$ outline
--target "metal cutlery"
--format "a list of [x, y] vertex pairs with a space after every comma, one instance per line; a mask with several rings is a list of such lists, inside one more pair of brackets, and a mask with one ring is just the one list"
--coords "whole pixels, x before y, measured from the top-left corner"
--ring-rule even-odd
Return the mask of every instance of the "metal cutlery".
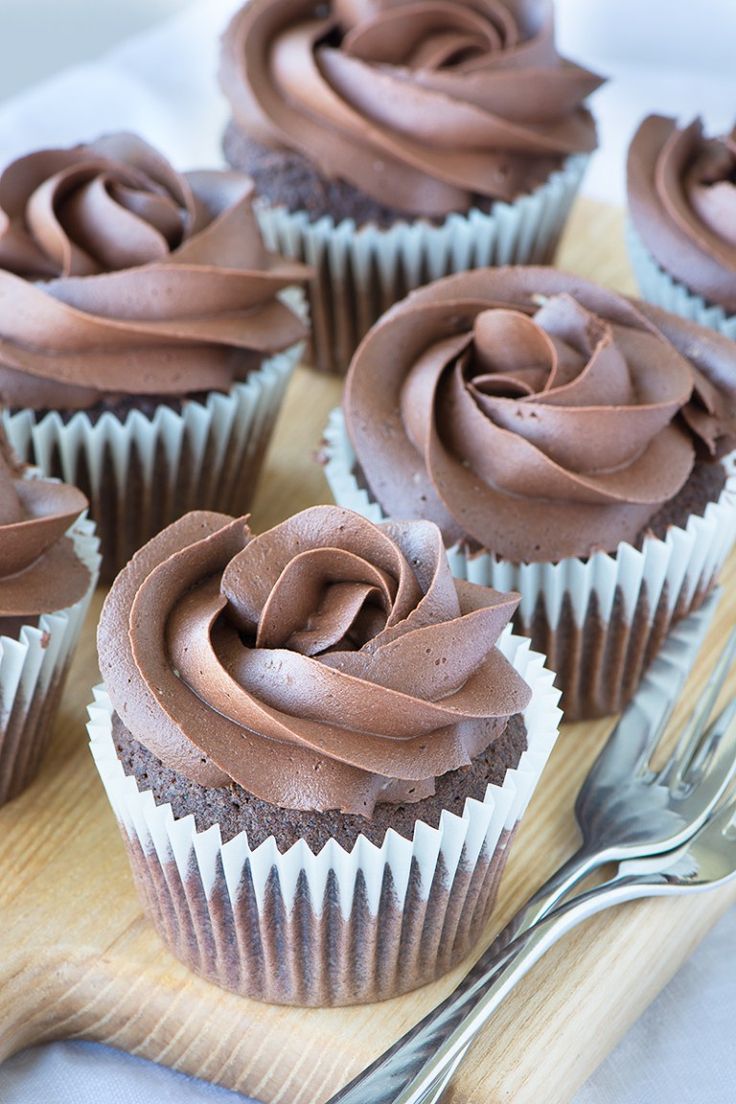
[[[736, 800], [732, 799], [707, 820], [688, 841], [675, 850], [649, 857], [625, 860], [613, 878], [560, 906], [521, 935], [506, 950], [506, 963], [489, 984], [481, 982], [471, 988], [436, 1021], [433, 1031], [446, 1034], [437, 1050], [405, 1088], [392, 1098], [393, 1104], [426, 1104], [437, 1097], [436, 1092], [445, 1090], [447, 1071], [454, 1072], [474, 1039], [506, 996], [553, 944], [583, 921], [604, 910], [637, 899], [694, 892], [721, 886], [736, 877]], [[467, 1013], [453, 1029], [458, 1014], [466, 1005], [472, 1005]]]
[[[736, 633], [732, 634], [670, 756], [658, 770], [650, 765], [719, 600], [714, 594], [700, 612], [675, 627], [582, 785], [574, 810], [583, 838], [579, 850], [538, 890], [482, 956], [452, 994], [332, 1100], [329, 1104], [398, 1104], [398, 1094], [431, 1057], [474, 1002], [506, 989], [506, 967], [516, 983], [520, 979], [515, 956], [525, 952], [519, 968], [539, 946], [549, 947], [543, 932], [563, 930], [543, 928], [542, 943], [532, 942], [532, 950], [518, 939], [554, 912], [555, 923], [567, 917], [567, 932], [580, 914], [566, 911], [586, 897], [577, 898], [562, 910], [556, 909], [560, 901], [596, 868], [612, 862], [621, 863], [674, 851], [703, 826], [736, 772], [736, 702], [732, 704], [708, 727], [708, 718], [736, 654]], [[446, 1061], [431, 1090], [408, 1099], [435, 1104], [464, 1056], [464, 1047], [453, 1046], [453, 1061]], [[631, 887], [614, 880], [605, 887], [618, 893]], [[614, 898], [602, 897], [596, 911], [615, 902]]]

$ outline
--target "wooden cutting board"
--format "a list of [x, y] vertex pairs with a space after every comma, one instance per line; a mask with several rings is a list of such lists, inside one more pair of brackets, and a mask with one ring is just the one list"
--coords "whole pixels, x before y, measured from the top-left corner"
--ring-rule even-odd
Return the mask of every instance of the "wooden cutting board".
[[[38, 780], [26, 794], [0, 811], [0, 1059], [29, 1044], [65, 1036], [96, 1039], [252, 1095], [269, 1104], [320, 1104], [450, 991], [461, 970], [419, 992], [380, 1005], [326, 1011], [273, 1008], [227, 994], [189, 974], [163, 947], [139, 906], [118, 832], [86, 745], [85, 710], [98, 677], [93, 630], [103, 595], [98, 593], [69, 680], [50, 751]], [[736, 885], [714, 894], [630, 905], [589, 922], [542, 961], [501, 1009], [445, 1098], [458, 1104], [559, 1104], [566, 1103], [736, 897]], [[576, 834], [571, 810], [576, 790], [611, 726], [606, 722], [566, 726], [514, 846], [490, 935], [575, 846]], [[272, 447], [254, 513], [254, 528], [265, 529], [295, 510], [330, 498], [320, 469], [309, 462], [328, 412], [339, 401], [340, 383], [300, 370], [292, 385]], [[581, 200], [574, 213], [561, 255], [561, 266], [626, 291], [635, 290], [623, 248], [623, 215], [617, 210]], [[693, 692], [736, 616], [736, 557], [725, 572], [725, 596], [690, 685]]]

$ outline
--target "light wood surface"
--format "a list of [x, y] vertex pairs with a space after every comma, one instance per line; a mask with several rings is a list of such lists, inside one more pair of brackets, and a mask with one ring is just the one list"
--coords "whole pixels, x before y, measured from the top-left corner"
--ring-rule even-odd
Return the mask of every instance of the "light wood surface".
[[[192, 976], [164, 949], [139, 907], [118, 832], [86, 745], [85, 710], [97, 677], [93, 630], [102, 597], [98, 595], [79, 649], [42, 774], [28, 793], [0, 811], [0, 1058], [36, 1041], [75, 1036], [96, 1039], [245, 1092], [271, 1104], [316, 1104], [326, 1099], [451, 989], [460, 971], [413, 995], [365, 1008], [309, 1011], [268, 1007], [227, 994]], [[589, 922], [540, 963], [498, 1013], [446, 1098], [460, 1104], [564, 1104], [673, 974], [736, 895], [736, 885], [717, 894], [631, 905]], [[575, 845], [572, 799], [611, 723], [566, 727], [514, 846], [493, 925], [496, 929]], [[339, 383], [300, 370], [293, 383], [276, 434], [254, 513], [254, 527], [262, 530], [303, 506], [330, 499], [320, 468], [308, 461], [317, 448], [320, 429], [339, 395]], [[634, 287], [624, 255], [621, 212], [581, 201], [575, 211], [560, 258], [561, 266], [627, 291]], [[736, 559], [732, 558], [725, 575], [726, 596], [690, 685], [693, 690], [711, 661], [736, 610]]]

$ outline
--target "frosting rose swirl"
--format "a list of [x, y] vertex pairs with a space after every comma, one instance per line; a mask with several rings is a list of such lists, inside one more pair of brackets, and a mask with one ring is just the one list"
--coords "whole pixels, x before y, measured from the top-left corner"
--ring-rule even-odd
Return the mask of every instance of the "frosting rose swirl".
[[576, 278], [545, 268], [509, 268], [476, 271], [444, 279], [415, 293], [387, 313], [360, 345], [349, 371], [344, 403], [348, 427], [359, 466], [374, 497], [391, 517], [425, 517], [437, 522], [448, 543], [469, 538], [510, 562], [549, 561], [615, 548], [621, 540], [634, 540], [659, 507], [679, 491], [692, 471], [696, 447], [715, 456], [732, 446], [736, 432], [736, 346], [724, 338]]
[[373, 524], [350, 511], [325, 505], [308, 510], [254, 538], [242, 519], [197, 511], [176, 522], [140, 550], [114, 583], [103, 610], [98, 636], [101, 667], [113, 705], [132, 734], [168, 765], [204, 785], [215, 786], [234, 781], [269, 802], [293, 809], [338, 809], [370, 816], [376, 802], [412, 802], [434, 793], [434, 778], [469, 763], [529, 701], [530, 690], [494, 644], [517, 606], [518, 597], [453, 580], [438, 529], [428, 522]]
[[91, 406], [107, 395], [183, 395], [212, 389], [227, 390], [248, 365], [248, 355], [272, 355], [304, 336], [302, 324], [276, 295], [306, 274], [306, 269], [265, 252], [250, 204], [251, 183], [242, 174], [226, 172], [176, 173], [164, 158], [136, 136], [119, 133], [76, 148], [41, 150], [12, 162], [0, 176], [0, 398], [6, 405], [71, 409]]
[[729, 312], [736, 312], [736, 129], [723, 138], [706, 138], [699, 118], [681, 130], [674, 119], [651, 115], [642, 123], [631, 144], [628, 159], [628, 194], [631, 217], [638, 234], [656, 261], [668, 272], [692, 291]]
[[582, 102], [602, 81], [595, 75], [561, 58], [555, 49], [552, 7], [548, 0], [484, 0], [474, 3], [451, 0], [334, 0], [327, 12], [312, 0], [252, 0], [234, 18], [224, 36], [220, 78], [237, 124], [259, 142], [301, 152], [328, 177], [343, 179], [378, 201], [417, 215], [436, 216], [469, 209], [476, 197], [509, 200], [534, 187], [568, 154], [592, 150], [596, 144], [595, 124]]
[[26, 476], [12, 457], [4, 441], [0, 441], [0, 619], [26, 619], [67, 608], [82, 598], [90, 582], [89, 571], [78, 558], [71, 538], [65, 535], [88, 505], [86, 498], [77, 488], [61, 483]]

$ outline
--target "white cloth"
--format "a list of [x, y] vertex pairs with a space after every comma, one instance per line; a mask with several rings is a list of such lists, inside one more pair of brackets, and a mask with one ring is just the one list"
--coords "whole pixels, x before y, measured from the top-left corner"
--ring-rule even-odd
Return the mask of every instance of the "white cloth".
[[65, 1041], [29, 1048], [6, 1061], [0, 1068], [0, 1104], [99, 1104], [103, 1101], [107, 1104], [242, 1104], [247, 1098], [102, 1045], [81, 1041]]
[[652, 112], [681, 118], [684, 123], [700, 113], [712, 132], [726, 133], [736, 122], [736, 80], [734, 76], [733, 47], [736, 40], [736, 4], [731, 0], [701, 0], [695, 7], [687, 0], [557, 0], [558, 40], [561, 51], [609, 79], [593, 98], [593, 108], [598, 119], [601, 145], [585, 181], [584, 190], [599, 199], [625, 204], [625, 163], [628, 144], [642, 118]]
[[[63, 144], [92, 138], [106, 130], [125, 128], [136, 130], [164, 151], [180, 169], [221, 162], [220, 138], [228, 113], [216, 81], [219, 35], [241, 0], [198, 0], [176, 17], [132, 39], [101, 58], [54, 77], [0, 105], [0, 163], [41, 144]], [[700, 0], [695, 13], [687, 0], [557, 0], [559, 45], [564, 52], [611, 79], [595, 96], [593, 106], [599, 121], [601, 145], [584, 185], [587, 193], [612, 202], [624, 202], [624, 151], [639, 119], [652, 110], [680, 116], [683, 120], [701, 112], [710, 126], [723, 131], [734, 124], [733, 44], [736, 40], [736, 4], [731, 0]], [[90, 1], [89, 19], [105, 19], [104, 6]]]
[[[76, 67], [0, 105], [0, 164], [38, 145], [64, 145], [119, 128], [134, 129], [163, 150], [180, 169], [215, 164], [221, 160], [219, 141], [228, 111], [215, 83], [219, 33], [239, 0], [200, 0], [176, 18], [124, 44], [99, 61]], [[651, 109], [688, 118], [701, 111], [711, 126], [724, 129], [732, 124], [734, 105], [733, 44], [736, 39], [736, 6], [732, 0], [700, 0], [695, 10], [687, 0], [558, 0], [560, 45], [569, 55], [615, 79], [595, 96], [602, 143], [585, 185], [588, 194], [623, 203], [623, 158], [626, 145], [639, 119]], [[576, 1104], [730, 1104], [736, 1100], [736, 980], [732, 957], [736, 939], [736, 909], [727, 916], [576, 1097]], [[245, 1099], [94, 1044], [75, 1042], [32, 1048], [0, 1066], [0, 1104], [97, 1104], [102, 1098], [112, 1104], [225, 1104]], [[88, 19], [105, 18], [105, 5], [90, 0]]]
[[[736, 1010], [736, 969], [733, 964], [736, 944], [736, 909], [731, 909], [718, 924], [577, 1094], [574, 1104], [733, 1104], [736, 1099], [736, 1038], [733, 1027]], [[660, 952], [653, 946], [653, 955]]]

